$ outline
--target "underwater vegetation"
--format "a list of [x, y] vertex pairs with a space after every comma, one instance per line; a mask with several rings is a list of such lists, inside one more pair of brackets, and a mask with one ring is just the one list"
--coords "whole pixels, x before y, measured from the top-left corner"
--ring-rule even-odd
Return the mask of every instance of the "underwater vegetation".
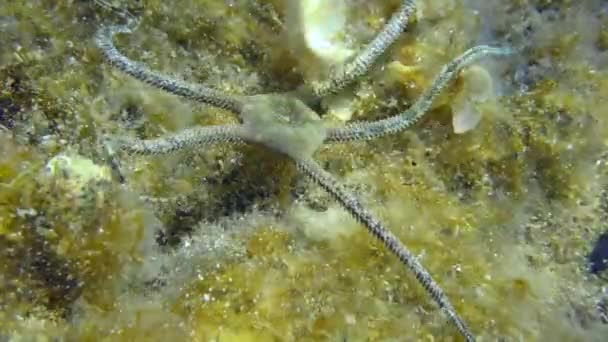
[[[99, 29], [122, 19], [93, 1], [29, 1], [1, 3], [0, 8], [0, 338], [4, 339], [257, 341], [276, 340], [460, 340], [457, 333], [415, 280], [380, 242], [374, 241], [337, 203], [280, 155], [252, 145], [200, 146], [161, 156], [108, 156], [104, 141], [109, 136], [140, 142], [173, 134], [195, 126], [233, 125], [239, 122], [223, 109], [187, 101], [135, 80], [107, 64], [94, 38]], [[518, 51], [510, 58], [485, 58], [459, 73], [433, 103], [429, 111], [407, 130], [369, 141], [327, 146], [305, 152], [269, 142], [283, 153], [310, 154], [391, 231], [428, 270], [478, 340], [601, 341], [608, 335], [602, 238], [608, 230], [607, 154], [608, 64], [608, 7], [604, 1], [443, 0], [418, 3], [403, 34], [356, 83], [335, 94], [307, 103], [324, 122], [340, 127], [392, 117], [409, 108], [431, 85], [440, 68], [476, 44], [509, 45]], [[134, 32], [113, 37], [118, 51], [153, 70], [226, 93], [243, 95], [282, 93], [325, 79], [376, 36], [403, 1], [232, 1], [188, 0], [168, 1], [107, 1], [142, 18]], [[337, 14], [332, 22], [322, 16], [330, 10]]]

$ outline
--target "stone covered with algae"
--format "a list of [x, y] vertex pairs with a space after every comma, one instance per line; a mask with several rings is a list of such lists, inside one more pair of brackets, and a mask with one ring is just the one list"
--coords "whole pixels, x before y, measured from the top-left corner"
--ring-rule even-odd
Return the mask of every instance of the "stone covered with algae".
[[[0, 339], [256, 341], [369, 340], [458, 340], [455, 333], [403, 266], [319, 189], [300, 179], [289, 162], [259, 147], [216, 147], [161, 157], [120, 157], [127, 185], [108, 179], [101, 139], [110, 133], [148, 138], [191, 126], [236, 122], [229, 114], [161, 93], [106, 66], [91, 39], [97, 27], [118, 19], [89, 2], [7, 1], [0, 5], [0, 230]], [[475, 107], [482, 114], [474, 128], [456, 135], [451, 122], [458, 109], [453, 100], [475, 98], [464, 72], [442, 95], [425, 118], [408, 131], [369, 142], [331, 146], [320, 150], [316, 157], [370, 208], [421, 260], [439, 282], [476, 335], [483, 340], [525, 340], [600, 341], [608, 332], [596, 308], [606, 281], [587, 273], [586, 257], [597, 237], [606, 230], [607, 205], [608, 81], [608, 8], [600, 1], [445, 1], [422, 5], [409, 28], [370, 75], [341, 95], [350, 112], [340, 120], [373, 120], [393, 115], [410, 106], [428, 87], [441, 66], [473, 44], [514, 45], [522, 52], [508, 60], [483, 60], [477, 66], [489, 74], [494, 92], [491, 105]], [[292, 90], [307, 80], [315, 63], [302, 63], [288, 40], [288, 1], [150, 1], [139, 2], [114, 1], [144, 18], [136, 32], [114, 39], [121, 51], [155, 69], [230, 92], [246, 94]], [[400, 3], [393, 1], [347, 1], [345, 38], [354, 50], [369, 41]], [[332, 121], [331, 108], [321, 108], [325, 120]]]

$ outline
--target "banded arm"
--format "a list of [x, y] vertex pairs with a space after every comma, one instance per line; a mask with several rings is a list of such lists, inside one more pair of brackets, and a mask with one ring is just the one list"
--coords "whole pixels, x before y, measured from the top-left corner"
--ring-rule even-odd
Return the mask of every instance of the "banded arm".
[[102, 52], [104, 57], [108, 63], [125, 73], [137, 79], [150, 85], [176, 95], [202, 103], [225, 109], [237, 114], [240, 114], [243, 104], [238, 97], [213, 89], [199, 85], [192, 84], [179, 80], [175, 79], [152, 70], [140, 63], [131, 60], [120, 52], [115, 46], [112, 39], [115, 34], [132, 32], [131, 26], [120, 26], [114, 25], [101, 27], [95, 34], [95, 43]]
[[399, 132], [410, 127], [418, 121], [430, 108], [435, 99], [447, 85], [463, 68], [484, 57], [489, 56], [507, 56], [514, 52], [511, 48], [480, 45], [469, 49], [449, 63], [444, 66], [439, 74], [432, 83], [431, 88], [424, 93], [413, 105], [401, 114], [388, 118], [372, 122], [358, 122], [349, 124], [344, 127], [329, 128], [325, 143], [331, 143], [361, 140], [370, 140], [382, 136]]
[[122, 137], [115, 139], [114, 143], [119, 149], [131, 154], [146, 155], [167, 154], [182, 149], [221, 143], [222, 144], [231, 143], [235, 144], [244, 143], [243, 135], [241, 126], [233, 125], [218, 125], [210, 126], [198, 127], [187, 129], [173, 135], [146, 140], [133, 139]]
[[319, 97], [338, 92], [360, 77], [366, 74], [379, 57], [395, 42], [406, 27], [410, 17], [415, 11], [415, 4], [414, 0], [403, 0], [401, 5], [381, 31], [353, 60], [337, 68], [327, 81], [315, 82], [312, 85], [313, 94]]
[[462, 336], [469, 342], [476, 340], [465, 323], [459, 316], [441, 289], [433, 279], [426, 269], [420, 263], [417, 259], [399, 240], [396, 236], [383, 226], [384, 225], [362, 206], [357, 198], [351, 194], [347, 193], [331, 175], [321, 168], [315, 161], [309, 160], [296, 160], [297, 168], [319, 185], [344, 207], [354, 218], [365, 226], [370, 234], [382, 242], [385, 247], [398, 257], [401, 262], [412, 272], [417, 280], [448, 318]]

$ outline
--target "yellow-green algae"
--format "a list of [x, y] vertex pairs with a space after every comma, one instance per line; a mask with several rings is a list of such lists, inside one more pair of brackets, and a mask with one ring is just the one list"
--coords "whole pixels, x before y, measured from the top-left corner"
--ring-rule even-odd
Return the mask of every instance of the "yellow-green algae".
[[[298, 181], [292, 166], [276, 155], [254, 147], [219, 147], [158, 158], [123, 158], [129, 189], [112, 182], [87, 182], [88, 199], [71, 196], [43, 168], [55, 156], [70, 152], [103, 166], [99, 137], [109, 133], [151, 137], [197, 124], [234, 123], [226, 113], [160, 93], [105, 66], [90, 37], [97, 27], [116, 18], [85, 1], [4, 1], [0, 7], [0, 104], [2, 111], [0, 153], [0, 337], [15, 339], [119, 340], [282, 341], [342, 340], [441, 341], [457, 340], [454, 332], [401, 265], [319, 189]], [[607, 9], [600, 1], [469, 1], [446, 1], [425, 10], [382, 63], [397, 62], [410, 70], [396, 78], [394, 68], [378, 69], [353, 90], [354, 120], [372, 120], [396, 113], [422, 93], [441, 66], [476, 41], [530, 43], [521, 56], [507, 62], [487, 61], [506, 94], [496, 109], [468, 134], [454, 135], [451, 129], [450, 98], [460, 90], [458, 81], [443, 95], [426, 118], [408, 131], [371, 142], [324, 147], [318, 155], [325, 167], [347, 184], [420, 257], [475, 332], [482, 340], [600, 341], [608, 332], [594, 316], [602, 281], [585, 274], [585, 257], [598, 234], [604, 229], [601, 192], [606, 186], [608, 167], [602, 156], [608, 142], [608, 87], [606, 45]], [[251, 94], [296, 88], [307, 73], [288, 49], [275, 18], [284, 19], [285, 2], [186, 0], [169, 2], [152, 0], [140, 2], [113, 1], [141, 14], [144, 22], [134, 34], [118, 37], [117, 43], [128, 55], [156, 69], [228, 91]], [[369, 39], [400, 1], [353, 1], [350, 31], [361, 44]], [[186, 194], [186, 199], [161, 204], [162, 211], [139, 200], [137, 194], [162, 197]], [[161, 249], [154, 240], [158, 228], [173, 239]], [[263, 12], [269, 3], [277, 13]], [[305, 193], [297, 202], [292, 193]]]

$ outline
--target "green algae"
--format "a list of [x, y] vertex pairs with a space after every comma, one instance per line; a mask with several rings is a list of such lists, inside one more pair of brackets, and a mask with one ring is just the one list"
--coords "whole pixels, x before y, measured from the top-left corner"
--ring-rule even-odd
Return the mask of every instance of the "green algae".
[[[68, 150], [101, 167], [104, 163], [99, 138], [107, 134], [153, 137], [190, 126], [235, 122], [218, 109], [197, 106], [152, 89], [104, 66], [91, 38], [98, 25], [117, 19], [87, 2], [28, 1], [0, 4], [2, 27], [0, 59], [2, 124], [11, 130], [0, 134], [0, 333], [14, 339], [39, 337], [81, 340], [371, 340], [453, 340], [453, 333], [416, 283], [388, 253], [319, 190], [299, 181], [291, 164], [258, 147], [222, 147], [159, 158], [123, 158], [129, 191], [112, 182], [85, 182], [86, 196], [76, 196], [46, 173], [45, 164]], [[570, 34], [562, 34], [555, 25], [538, 20], [544, 15], [533, 8], [551, 8], [566, 17], [588, 16], [596, 2], [513, 1], [494, 5], [501, 9], [512, 6], [496, 23], [496, 42], [508, 35], [501, 23], [520, 33], [530, 24], [541, 34], [528, 38], [537, 43], [518, 59], [496, 69], [496, 79], [503, 82], [506, 95], [473, 131], [458, 136], [451, 131], [450, 98], [459, 91], [457, 81], [423, 121], [407, 132], [370, 142], [324, 148], [317, 154], [326, 168], [345, 182], [422, 259], [475, 332], [486, 340], [600, 340], [606, 329], [593, 317], [601, 281], [585, 275], [585, 257], [595, 237], [604, 229], [599, 195], [606, 184], [606, 163], [601, 156], [607, 145], [608, 77], [603, 63], [575, 57], [583, 48], [599, 55], [605, 50], [605, 21], [591, 34], [579, 26], [570, 27]], [[152, 0], [132, 9], [142, 14], [143, 23], [134, 34], [119, 37], [116, 44], [131, 57], [158, 69], [240, 94], [295, 89], [302, 81], [296, 57], [289, 52], [275, 23], [256, 16], [250, 1], [182, 1], [174, 5]], [[400, 77], [378, 70], [354, 90], [355, 120], [373, 120], [396, 113], [422, 93], [439, 67], [477, 40], [491, 11], [484, 7], [478, 20], [467, 20], [473, 11], [458, 1], [450, 13], [418, 19], [387, 59], [415, 69]], [[365, 15], [361, 44], [399, 2], [370, 2], [352, 10]], [[187, 199], [164, 203], [162, 210], [138, 200], [137, 193], [161, 198], [187, 194]], [[168, 236], [163, 249], [155, 247], [154, 235], [159, 228]], [[227, 239], [222, 246], [201, 250], [204, 241]], [[519, 64], [525, 71], [528, 81], [513, 77]], [[271, 2], [282, 21], [284, 2]]]

